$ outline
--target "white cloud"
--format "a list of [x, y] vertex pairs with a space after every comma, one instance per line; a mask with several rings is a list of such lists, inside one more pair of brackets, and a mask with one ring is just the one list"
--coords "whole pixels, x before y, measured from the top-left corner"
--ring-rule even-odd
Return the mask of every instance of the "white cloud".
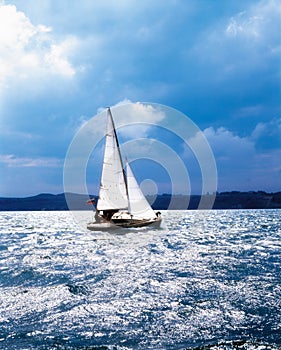
[[[232, 79], [226, 89], [235, 87], [239, 87], [239, 91], [246, 88], [248, 93], [248, 86], [241, 81], [249, 82], [252, 88], [253, 73], [259, 77], [261, 82], [270, 74], [277, 79], [277, 73], [276, 68], [280, 61], [281, 44], [280, 41], [280, 23], [281, 11], [280, 2], [276, 0], [271, 0], [267, 1], [261, 0], [262, 1], [253, 2], [251, 6], [245, 6], [243, 11], [221, 21], [204, 31], [198, 43], [192, 51], [193, 55], [206, 65], [208, 69], [206, 74], [221, 84], [224, 79]], [[234, 81], [239, 78], [236, 83]]]
[[41, 158], [21, 157], [17, 157], [11, 154], [7, 154], [9, 155], [0, 155], [0, 162], [8, 167], [12, 168], [33, 167], [56, 167], [61, 166], [62, 163], [61, 160], [54, 158]]
[[236, 135], [231, 131], [223, 127], [221, 127], [216, 130], [212, 127], [211, 127], [204, 130], [204, 134], [209, 142], [217, 160], [226, 160], [234, 163], [238, 161], [242, 163], [242, 162], [247, 161], [245, 156], [247, 155], [247, 159], [251, 158], [255, 152], [255, 146], [253, 142], [249, 138], [243, 137]]
[[[111, 107], [114, 110], [115, 107], [120, 107], [115, 110], [118, 117], [119, 123], [127, 122], [130, 121], [130, 122], [157, 123], [165, 118], [165, 113], [161, 110], [152, 105], [139, 102], [133, 102], [126, 98], [125, 99], [117, 103]], [[102, 112], [106, 109], [102, 107], [98, 109], [98, 112]], [[126, 107], [123, 110], [122, 106]], [[123, 113], [125, 109], [126, 113]]]
[[272, 28], [272, 25], [275, 19], [280, 20], [281, 12], [280, 2], [276, 0], [272, 0], [266, 1], [263, 0], [258, 2], [252, 6], [246, 11], [241, 12], [235, 16], [231, 18], [226, 28], [226, 35], [233, 37], [244, 37], [253, 40], [263, 39]]
[[251, 139], [255, 142], [257, 148], [267, 149], [273, 149], [280, 150], [281, 146], [281, 118], [275, 118], [267, 122], [261, 122], [257, 124], [251, 135]]
[[266, 123], [264, 122], [262, 122], [258, 123], [252, 133], [252, 138], [255, 140], [259, 139], [261, 137], [266, 135], [268, 137], [275, 137], [273, 136], [279, 137], [280, 143], [281, 141], [281, 118], [276, 118]]
[[[206, 128], [203, 132], [215, 156], [218, 174], [218, 191], [231, 190], [239, 190], [243, 191], [256, 190], [276, 191], [280, 189], [280, 180], [281, 166], [280, 161], [281, 157], [280, 140], [281, 135], [280, 130], [280, 120], [274, 119], [267, 123], [259, 123], [248, 136], [242, 137], [227, 128], [222, 127], [215, 129], [212, 127]], [[202, 135], [198, 132], [194, 137], [189, 139], [189, 145], [195, 149], [200, 147], [200, 143], [202, 139]], [[188, 148], [184, 147], [182, 155], [187, 164], [191, 164], [194, 156]], [[272, 139], [279, 136], [279, 147], [266, 147], [266, 143], [270, 144]], [[261, 142], [263, 147], [259, 147]]]
[[68, 39], [67, 39], [60, 44], [55, 44], [51, 45], [50, 50], [50, 51], [45, 54], [44, 59], [45, 62], [50, 68], [53, 73], [58, 73], [64, 76], [69, 77], [73, 76], [75, 74], [75, 70], [67, 58], [68, 53], [72, 50], [72, 48], [76, 46], [77, 40], [73, 37]]
[[[273, 121], [265, 125], [259, 123], [251, 134], [246, 137], [242, 137], [225, 128], [221, 127], [216, 130], [212, 127], [204, 130], [204, 133], [214, 153], [217, 162], [219, 190], [227, 190], [231, 189], [244, 190], [254, 190], [261, 189], [271, 191], [280, 188], [280, 177], [281, 167], [280, 162], [281, 156], [281, 152], [280, 148], [274, 151], [265, 149], [259, 150], [257, 146], [261, 136], [265, 133], [269, 136], [271, 135], [266, 130], [272, 130], [271, 126], [276, 123]], [[266, 142], [271, 142], [268, 138]]]
[[[203, 150], [203, 140], [205, 139], [208, 143], [215, 157], [217, 164], [223, 163], [226, 164], [239, 164], [240, 167], [250, 158], [254, 156], [255, 152], [255, 146], [252, 140], [235, 135], [233, 132], [223, 127], [216, 129], [209, 127], [202, 132], [200, 131], [195, 134], [195, 136], [188, 139], [188, 143], [190, 150], [184, 143], [182, 157], [191, 162], [194, 157], [197, 157], [197, 155], [192, 153], [191, 149], [198, 152], [198, 153]], [[208, 162], [208, 159], [205, 160]]]
[[263, 19], [263, 17], [259, 16], [253, 16], [247, 17], [245, 12], [240, 12], [236, 17], [232, 17], [226, 29], [226, 34], [230, 36], [235, 37], [241, 35], [248, 36], [246, 37], [256, 38], [260, 37], [261, 33], [261, 26]]
[[48, 27], [43, 24], [33, 25], [27, 16], [22, 12], [18, 11], [14, 5], [10, 5], [0, 4], [0, 88], [6, 87], [10, 83], [11, 79], [27, 79], [37, 76], [39, 80], [51, 73], [64, 77], [72, 77], [75, 73], [75, 69], [69, 60], [69, 56], [75, 48], [78, 40], [72, 37], [57, 41], [52, 34], [52, 28]]
[[[157, 109], [157, 107], [152, 105], [138, 102], [132, 102], [128, 99], [125, 99], [112, 106], [111, 109], [116, 128], [120, 127], [119, 133], [126, 139], [148, 137], [149, 132], [154, 125], [157, 126], [157, 123], [161, 121], [165, 118], [165, 114], [163, 110]], [[106, 109], [104, 108], [99, 108], [98, 111], [100, 113]]]
[[118, 118], [118, 124], [125, 128], [121, 130], [121, 134], [124, 138], [128, 139], [132, 138], [132, 139], [145, 137], [149, 137], [149, 132], [153, 126], [157, 127], [157, 123], [165, 118], [165, 114], [163, 111], [159, 110], [154, 106], [136, 102], [125, 106], [125, 113], [123, 113], [122, 108], [116, 110], [116, 118]]

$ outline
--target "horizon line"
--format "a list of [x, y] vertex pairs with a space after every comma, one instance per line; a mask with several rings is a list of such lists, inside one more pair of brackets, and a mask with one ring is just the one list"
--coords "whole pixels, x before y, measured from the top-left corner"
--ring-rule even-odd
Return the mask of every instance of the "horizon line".
[[[267, 192], [269, 191], [263, 190], [226, 190], [222, 191], [217, 191], [214, 193], [210, 193], [208, 192], [204, 194], [198, 194], [194, 193], [190, 194], [175, 193], [175, 194], [163, 192], [164, 193], [151, 194], [147, 194], [144, 196], [199, 196], [214, 196], [225, 193], [258, 193], [273, 194], [280, 193], [281, 191], [281, 190], [273, 191]], [[52, 193], [48, 192], [40, 192], [40, 193], [21, 196], [4, 196], [0, 195], [0, 199], [20, 199], [36, 197], [42, 195], [46, 195], [55, 196], [69, 194], [74, 195], [87, 196], [92, 197], [90, 196], [98, 197], [98, 195], [96, 194], [83, 193], [67, 192]]]

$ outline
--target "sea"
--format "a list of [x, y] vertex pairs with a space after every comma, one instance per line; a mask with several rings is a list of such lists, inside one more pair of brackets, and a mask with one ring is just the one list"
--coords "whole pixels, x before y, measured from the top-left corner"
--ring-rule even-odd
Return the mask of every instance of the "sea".
[[0, 349], [86, 349], [90, 350], [167, 349], [195, 349], [199, 350], [240, 349], [256, 350], [281, 348], [281, 210], [257, 210], [163, 211], [162, 228], [121, 229], [109, 232], [93, 232], [85, 230], [76, 221], [71, 212], [0, 212]]

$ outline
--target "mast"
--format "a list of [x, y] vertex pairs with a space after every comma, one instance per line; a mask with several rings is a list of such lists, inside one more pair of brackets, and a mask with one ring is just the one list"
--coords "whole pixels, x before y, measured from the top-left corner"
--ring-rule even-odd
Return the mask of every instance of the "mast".
[[123, 175], [123, 180], [125, 184], [126, 192], [127, 197], [128, 195], [128, 193], [127, 180], [123, 164], [122, 157], [119, 145], [119, 143], [118, 139], [114, 122], [110, 108], [109, 106], [108, 108], [108, 113], [110, 117], [116, 142], [119, 157], [122, 171]]
[[127, 183], [124, 171], [119, 144], [110, 108], [107, 108], [107, 120], [106, 137], [103, 163], [99, 196], [97, 207], [97, 211], [106, 210], [111, 210], [128, 209], [128, 204]]

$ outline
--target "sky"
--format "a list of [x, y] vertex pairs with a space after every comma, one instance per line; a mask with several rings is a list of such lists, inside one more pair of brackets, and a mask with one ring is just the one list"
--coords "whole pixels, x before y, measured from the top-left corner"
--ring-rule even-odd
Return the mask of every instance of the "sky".
[[[82, 127], [107, 106], [117, 106], [130, 102], [138, 106], [143, 102], [168, 106], [189, 117], [205, 136], [214, 154], [217, 170], [217, 191], [251, 191], [262, 190], [272, 192], [281, 190], [281, 86], [280, 73], [281, 51], [280, 26], [281, 8], [279, 0], [234, 0], [224, 1], [190, 0], [144, 1], [128, 0], [84, 0], [71, 2], [66, 0], [15, 1], [1, 0], [0, 8], [0, 196], [28, 196], [40, 193], [60, 193], [64, 191], [63, 182], [64, 161], [71, 142]], [[191, 156], [181, 149], [179, 141], [162, 135], [163, 151], [171, 151], [165, 161], [158, 158], [158, 163], [167, 162], [164, 169], [175, 154], [181, 159], [187, 170], [193, 192], [200, 192], [199, 171], [188, 163]], [[149, 178], [149, 167], [160, 193], [171, 190], [171, 176], [152, 160], [137, 164], [137, 159], [133, 164], [139, 182]], [[161, 134], [159, 130], [145, 127], [139, 134], [152, 142]], [[100, 172], [92, 169], [89, 173], [92, 177], [90, 190], [95, 192]], [[160, 119], [156, 108], [148, 121], [159, 124]], [[171, 131], [178, 117], [176, 113], [169, 117]], [[135, 122], [146, 117], [142, 114], [136, 114]]]

